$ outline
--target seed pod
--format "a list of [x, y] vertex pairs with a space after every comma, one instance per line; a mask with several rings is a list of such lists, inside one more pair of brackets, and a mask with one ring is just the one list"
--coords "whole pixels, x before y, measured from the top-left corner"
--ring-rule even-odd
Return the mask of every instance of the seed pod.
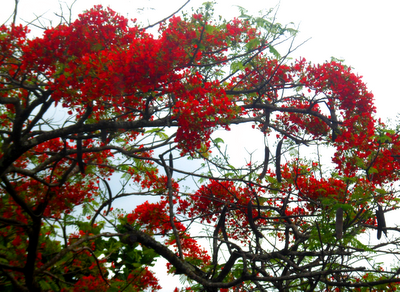
[[64, 137], [62, 137], [63, 144], [63, 148], [61, 152], [63, 154], [61, 155], [66, 155], [67, 151], [67, 145], [66, 138]]
[[283, 202], [280, 212], [282, 216], [285, 216], [285, 212], [289, 201], [290, 196], [288, 194], [283, 201]]
[[82, 175], [83, 173], [84, 175], [85, 171], [83, 162], [82, 147], [82, 141], [83, 140], [79, 139], [77, 141], [77, 157], [79, 169]]
[[169, 162], [170, 174], [172, 178], [173, 172], [173, 157], [171, 151], [169, 154]]
[[382, 235], [382, 230], [387, 237], [387, 235], [386, 224], [383, 210], [381, 205], [378, 204], [378, 210], [376, 211], [376, 215], [378, 228], [377, 235], [377, 239], [380, 239]]
[[284, 250], [287, 251], [289, 247], [290, 235], [289, 228], [287, 225], [285, 228], [285, 243]]
[[218, 258], [218, 249], [219, 233], [221, 229], [224, 239], [224, 240], [228, 242], [228, 240], [225, 228], [225, 219], [227, 210], [227, 206], [225, 205], [221, 212], [221, 214], [217, 225], [214, 231], [213, 238], [213, 262], [217, 262]]
[[106, 213], [106, 217], [108, 215], [111, 209], [112, 201], [112, 192], [110, 186], [107, 181], [108, 180], [106, 180], [102, 178], [101, 179], [105, 185], [107, 189], [109, 197], [109, 201], [108, 208]]
[[282, 140], [280, 140], [277, 146], [276, 153], [276, 174], [277, 180], [280, 184], [282, 180], [281, 173], [281, 168], [280, 164], [281, 158], [281, 150], [283, 142], [283, 138]]
[[221, 230], [225, 228], [225, 219], [226, 215], [225, 215], [227, 211], [227, 207], [225, 205], [221, 212], [221, 215], [218, 222], [217, 226], [215, 230], [217, 232], [214, 234], [215, 238], [218, 234], [219, 230]]
[[103, 129], [101, 129], [101, 134], [100, 132], [101, 136], [101, 141], [102, 143], [106, 143], [107, 141], [107, 137], [108, 135], [107, 130]]
[[338, 240], [342, 239], [343, 235], [343, 209], [339, 207], [336, 211], [336, 236]]
[[335, 130], [336, 129], [332, 129], [332, 142], [336, 142], [335, 141], [337, 137], [337, 134]]
[[255, 225], [252, 213], [252, 204], [250, 200], [247, 207], [247, 213], [249, 224], [252, 230], [257, 237], [264, 237], [262, 233], [258, 230], [256, 225]]
[[262, 132], [264, 132], [268, 129], [270, 121], [270, 111], [268, 109], [264, 109], [265, 120], [264, 124], [262, 128]]
[[270, 152], [268, 147], [266, 145], [265, 148], [265, 153], [264, 164], [262, 172], [259, 177], [260, 180], [262, 180], [265, 176], [268, 169], [269, 159]]

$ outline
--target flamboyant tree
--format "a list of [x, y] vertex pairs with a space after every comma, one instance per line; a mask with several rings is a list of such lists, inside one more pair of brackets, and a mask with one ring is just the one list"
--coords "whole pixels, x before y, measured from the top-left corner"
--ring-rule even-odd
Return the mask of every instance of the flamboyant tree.
[[[28, 27], [13, 24], [0, 26], [0, 233], [0, 286], [2, 291], [137, 291], [161, 289], [152, 269], [158, 256], [164, 258], [170, 275], [184, 275], [189, 291], [307, 291], [393, 291], [399, 286], [400, 265], [386, 266], [378, 261], [387, 254], [396, 259], [400, 228], [385, 225], [385, 213], [398, 208], [397, 182], [400, 157], [399, 133], [374, 118], [373, 96], [359, 77], [337, 59], [316, 66], [303, 59], [291, 61], [277, 52], [276, 45], [293, 37], [297, 31], [276, 23], [267, 17], [250, 17], [243, 9], [239, 18], [229, 21], [213, 19], [212, 5], [207, 3], [192, 15], [172, 16], [160, 23], [157, 35], [108, 9], [98, 6], [80, 15], [77, 20], [46, 29], [42, 36], [28, 38]], [[246, 165], [237, 167], [225, 150], [224, 141], [214, 133], [216, 129], [229, 130], [239, 124], [261, 134], [253, 139], [263, 151], [263, 160], [249, 158]], [[321, 151], [333, 152], [331, 167], [323, 165]], [[122, 210], [112, 207], [122, 199], [130, 205]], [[367, 238], [371, 231], [378, 233], [379, 242]], [[138, 204], [136, 199], [149, 196], [148, 202]]]

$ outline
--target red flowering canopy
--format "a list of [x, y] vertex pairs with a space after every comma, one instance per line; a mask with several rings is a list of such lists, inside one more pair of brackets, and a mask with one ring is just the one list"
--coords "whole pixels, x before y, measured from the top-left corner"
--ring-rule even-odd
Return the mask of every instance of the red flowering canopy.
[[[336, 60], [315, 66], [303, 59], [290, 62], [279, 55], [275, 44], [296, 35], [296, 30], [275, 23], [269, 17], [250, 17], [242, 9], [240, 17], [229, 21], [212, 19], [212, 5], [207, 3], [193, 15], [173, 16], [159, 24], [158, 33], [153, 34], [111, 10], [97, 6], [82, 14], [73, 22], [46, 29], [40, 37], [28, 38], [28, 27], [13, 25], [0, 26], [0, 233], [0, 286], [4, 290], [43, 291], [141, 291], [162, 289], [152, 269], [158, 256], [167, 260], [167, 270], [172, 275], [185, 274], [189, 291], [247, 291], [251, 289], [289, 291], [352, 289], [375, 286], [381, 291], [397, 288], [399, 267], [389, 270], [376, 264], [371, 255], [389, 252], [361, 240], [359, 235], [377, 229], [379, 237], [398, 228], [385, 226], [384, 214], [399, 205], [394, 183], [398, 178], [400, 147], [398, 133], [374, 118], [373, 96], [362, 81], [350, 68]], [[216, 129], [228, 130], [235, 124], [247, 125], [261, 134], [250, 143], [259, 143], [265, 154], [261, 162], [251, 158], [244, 167], [236, 167], [222, 145], [224, 141], [214, 135]], [[322, 165], [320, 151], [316, 157], [312, 152], [324, 148], [333, 153], [330, 169]], [[354, 260], [362, 258], [371, 264], [367, 268], [354, 265]], [[387, 247], [398, 242], [398, 234], [388, 240]], [[114, 207], [123, 199], [124, 210]]]

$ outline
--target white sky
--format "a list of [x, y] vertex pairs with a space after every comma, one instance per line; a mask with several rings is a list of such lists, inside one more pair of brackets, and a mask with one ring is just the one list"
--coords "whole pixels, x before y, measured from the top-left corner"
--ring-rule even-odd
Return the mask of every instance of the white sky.
[[[364, 76], [363, 80], [374, 94], [377, 108], [377, 113], [384, 121], [388, 118], [394, 119], [399, 111], [400, 92], [396, 90], [400, 77], [399, 41], [400, 19], [398, 15], [400, 11], [400, 0], [337, 0], [333, 1], [321, 0], [281, 0], [277, 17], [277, 21], [283, 24], [291, 22], [299, 26], [300, 33], [297, 39], [297, 45], [309, 38], [312, 38], [292, 54], [293, 58], [303, 57], [315, 63], [330, 60], [331, 56], [344, 59], [346, 64], [352, 66], [358, 74]], [[110, 7], [128, 18], [150, 19], [150, 23], [160, 20], [179, 8], [187, 0], [96, 0], [78, 0], [73, 9], [73, 13], [77, 14], [97, 4]], [[42, 14], [49, 19], [54, 17], [53, 12], [59, 11], [59, 0], [20, 0], [18, 18], [29, 21]], [[238, 10], [232, 5], [239, 5], [246, 8], [253, 14], [263, 9], [274, 7], [280, 2], [276, 0], [249, 0], [239, 1], [219, 0], [216, 9], [216, 14], [220, 14], [228, 19], [238, 14]], [[14, 7], [14, 0], [1, 0], [0, 25], [11, 15]], [[178, 283], [178, 277], [162, 277], [161, 285], [165, 288], [161, 291], [171, 291]], [[196, 7], [200, 6], [205, 0], [192, 0], [187, 8], [191, 6]], [[145, 10], [139, 15], [137, 9], [142, 7], [155, 8]], [[167, 288], [173, 280], [172, 288]], [[71, 4], [71, 0], [65, 0]]]

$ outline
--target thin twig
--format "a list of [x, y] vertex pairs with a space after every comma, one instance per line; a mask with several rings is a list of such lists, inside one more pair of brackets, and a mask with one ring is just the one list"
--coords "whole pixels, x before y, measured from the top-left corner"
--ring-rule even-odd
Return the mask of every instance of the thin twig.
[[165, 18], [153, 24], [143, 28], [142, 30], [146, 30], [150, 28], [155, 26], [156, 25], [166, 21], [168, 19], [175, 15], [187, 5], [190, 1], [191, 0], [189, 0], [184, 4], [177, 10]]

